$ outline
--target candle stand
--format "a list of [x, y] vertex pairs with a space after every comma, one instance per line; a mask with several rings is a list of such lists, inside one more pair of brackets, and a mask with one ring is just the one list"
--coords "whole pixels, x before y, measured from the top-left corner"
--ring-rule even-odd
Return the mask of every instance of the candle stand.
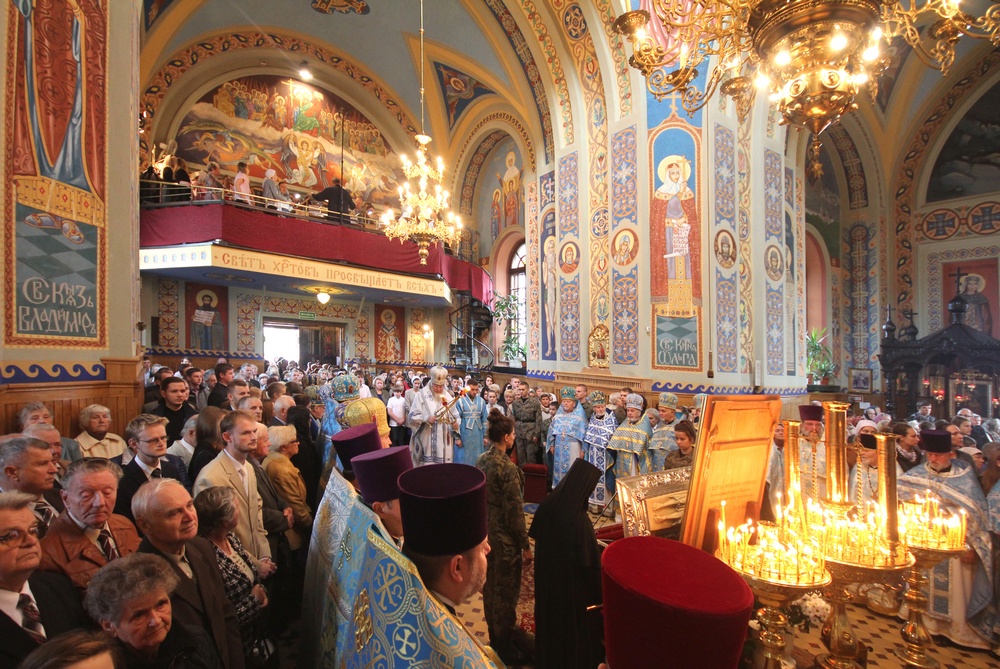
[[785, 656], [786, 643], [782, 634], [788, 626], [788, 619], [781, 609], [808, 592], [826, 586], [830, 581], [829, 575], [824, 573], [824, 578], [818, 582], [806, 585], [775, 582], [742, 572], [741, 575], [753, 591], [762, 606], [756, 613], [757, 619], [761, 627], [760, 637], [764, 650], [763, 655], [765, 659], [763, 669], [782, 669], [781, 659]]
[[925, 572], [933, 568], [942, 561], [956, 557], [963, 552], [965, 548], [925, 548], [910, 546], [909, 550], [916, 560], [907, 575], [908, 591], [905, 597], [908, 610], [908, 618], [901, 630], [904, 646], [897, 649], [895, 654], [903, 663], [905, 669], [936, 669], [939, 665], [938, 661], [927, 655], [926, 648], [932, 642], [923, 621], [923, 614], [926, 610], [928, 600], [923, 591], [929, 582]]

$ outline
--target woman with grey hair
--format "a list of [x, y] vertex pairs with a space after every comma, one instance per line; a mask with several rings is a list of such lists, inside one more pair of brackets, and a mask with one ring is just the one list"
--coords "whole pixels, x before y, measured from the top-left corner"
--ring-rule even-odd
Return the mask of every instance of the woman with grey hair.
[[113, 561], [101, 568], [90, 581], [84, 601], [86, 610], [105, 632], [112, 636], [120, 647], [126, 668], [214, 669], [219, 667], [218, 657], [207, 634], [201, 629], [176, 623], [172, 619], [171, 595], [179, 583], [179, 578], [165, 558], [145, 553], [136, 553]]
[[987, 443], [1000, 442], [1000, 419], [992, 418], [983, 422], [982, 426], [986, 432], [987, 436]]
[[300, 470], [292, 463], [291, 458], [298, 454], [300, 442], [296, 428], [291, 425], [269, 427], [270, 452], [262, 463], [263, 468], [279, 496], [284, 499], [293, 512], [293, 529], [285, 533], [294, 552], [308, 543], [312, 533], [313, 515], [307, 500], [306, 484]]
[[239, 521], [239, 507], [235, 500], [236, 492], [234, 488], [227, 486], [214, 486], [203, 490], [193, 499], [199, 521], [199, 534], [212, 542], [219, 568], [222, 574], [226, 595], [236, 610], [242, 637], [245, 662], [248, 668], [264, 666], [274, 650], [274, 646], [266, 639], [263, 629], [263, 612], [268, 603], [268, 598], [259, 576], [255, 562], [243, 547], [234, 531]]

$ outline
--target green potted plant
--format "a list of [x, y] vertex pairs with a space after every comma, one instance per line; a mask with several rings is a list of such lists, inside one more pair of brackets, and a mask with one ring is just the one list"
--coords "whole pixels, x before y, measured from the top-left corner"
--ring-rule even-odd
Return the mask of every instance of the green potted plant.
[[511, 363], [518, 361], [526, 362], [526, 352], [525, 347], [521, 345], [518, 335], [513, 332], [514, 324], [518, 322], [520, 306], [516, 295], [505, 295], [496, 294], [492, 308], [494, 320], [505, 321], [505, 335], [500, 347], [500, 358]]
[[814, 328], [807, 333], [806, 340], [806, 349], [807, 369], [810, 384], [818, 382], [824, 385], [829, 384], [830, 378], [837, 372], [837, 365], [833, 361], [833, 351], [825, 342], [827, 335], [826, 328]]

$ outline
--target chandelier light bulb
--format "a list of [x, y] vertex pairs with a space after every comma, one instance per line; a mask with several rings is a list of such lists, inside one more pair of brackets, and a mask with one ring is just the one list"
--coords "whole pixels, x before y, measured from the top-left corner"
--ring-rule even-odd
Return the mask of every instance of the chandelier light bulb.
[[842, 33], [835, 33], [831, 38], [830, 44], [830, 48], [834, 51], [841, 51], [847, 46], [848, 42], [847, 37]]
[[862, 72], [854, 75], [854, 83], [858, 85], [863, 85], [868, 82], [869, 78], [869, 74]]
[[770, 79], [764, 73], [760, 72], [755, 76], [755, 84], [758, 89], [767, 89], [770, 85]]
[[790, 64], [791, 60], [791, 55], [787, 50], [783, 50], [776, 55], [774, 59], [775, 64], [779, 66], [784, 66]]
[[872, 38], [874, 42], [878, 42], [882, 39], [883, 35], [883, 31], [881, 26], [876, 26], [872, 32]]
[[879, 49], [877, 45], [874, 45], [867, 48], [863, 53], [863, 59], [870, 62], [876, 60], [879, 56]]

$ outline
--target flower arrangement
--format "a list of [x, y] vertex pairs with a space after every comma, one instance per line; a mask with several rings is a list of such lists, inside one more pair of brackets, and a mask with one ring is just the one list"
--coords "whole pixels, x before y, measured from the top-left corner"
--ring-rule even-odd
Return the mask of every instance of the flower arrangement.
[[823, 598], [819, 591], [812, 591], [790, 604], [784, 611], [789, 619], [789, 624], [798, 628], [802, 631], [807, 633], [812, 626], [821, 626], [829, 615], [831, 607]]

